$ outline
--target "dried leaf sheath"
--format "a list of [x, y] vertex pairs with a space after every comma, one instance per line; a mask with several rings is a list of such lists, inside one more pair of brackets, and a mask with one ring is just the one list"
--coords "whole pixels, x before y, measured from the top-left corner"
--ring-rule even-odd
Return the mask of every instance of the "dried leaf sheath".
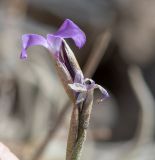
[[67, 94], [68, 94], [71, 99], [73, 103], [76, 103], [76, 99], [74, 91], [67, 85], [70, 84], [74, 83], [75, 76], [77, 72], [77, 71], [82, 73], [81, 69], [72, 51], [68, 45], [65, 41], [64, 39], [63, 42], [61, 53], [61, 57], [63, 58], [63, 63], [60, 61], [56, 61], [56, 68], [59, 76]]
[[77, 60], [73, 52], [64, 39], [63, 43], [64, 41], [64, 47], [65, 45], [64, 49], [66, 53], [68, 59], [71, 66], [74, 71], [75, 74], [77, 70], [80, 70], [82, 72], [78, 62], [77, 61]]
[[75, 102], [75, 97], [72, 90], [69, 88], [67, 84], [69, 83], [73, 83], [73, 82], [68, 72], [61, 63], [57, 61], [56, 64], [56, 66], [57, 72], [59, 76], [65, 90], [68, 95], [72, 101], [73, 102]]

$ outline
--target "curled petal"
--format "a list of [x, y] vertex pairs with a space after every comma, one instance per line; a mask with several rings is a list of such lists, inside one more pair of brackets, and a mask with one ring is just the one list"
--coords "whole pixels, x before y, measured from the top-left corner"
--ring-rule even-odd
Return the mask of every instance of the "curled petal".
[[74, 41], [77, 47], [82, 48], [86, 41], [86, 37], [83, 31], [74, 23], [71, 20], [67, 19], [66, 19], [59, 29], [54, 35], [62, 38], [72, 38]]
[[23, 59], [27, 58], [27, 54], [26, 49], [29, 47], [37, 45], [40, 45], [46, 48], [48, 48], [48, 46], [47, 42], [45, 38], [39, 35], [35, 34], [26, 34], [22, 36], [22, 50], [20, 58]]
[[78, 83], [74, 83], [72, 84], [68, 84], [70, 88], [76, 92], [86, 92], [87, 90], [85, 86], [85, 85]]
[[102, 97], [100, 101], [104, 100], [104, 99], [109, 97], [109, 95], [107, 91], [101, 86], [97, 84], [95, 84], [94, 89], [99, 89], [102, 94]]

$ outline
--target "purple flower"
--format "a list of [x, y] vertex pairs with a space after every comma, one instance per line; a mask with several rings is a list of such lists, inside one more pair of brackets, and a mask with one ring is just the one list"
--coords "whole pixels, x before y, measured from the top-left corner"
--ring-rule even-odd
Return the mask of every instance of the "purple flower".
[[75, 24], [70, 20], [68, 19], [66, 19], [57, 32], [53, 34], [48, 34], [46, 39], [43, 36], [35, 34], [26, 34], [22, 36], [22, 46], [21, 59], [23, 59], [27, 58], [27, 51], [26, 53], [27, 48], [32, 47], [30, 46], [40, 45], [48, 49], [52, 52], [54, 57], [56, 58], [60, 58], [60, 53], [61, 49], [64, 39], [65, 38], [69, 38], [73, 39], [77, 47], [80, 48], [84, 45], [86, 41], [86, 37], [83, 31]]
[[58, 72], [65, 88], [69, 96], [71, 95], [71, 97], [75, 97], [76, 102], [78, 103], [84, 100], [85, 100], [87, 91], [91, 90], [92, 89], [99, 88], [103, 95], [103, 97], [107, 97], [108, 95], [107, 91], [103, 88], [95, 83], [93, 80], [89, 79], [84, 79], [84, 78], [83, 74], [73, 53], [70, 48], [67, 44], [64, 39], [69, 38], [70, 38], [74, 41], [76, 46], [80, 48], [84, 45], [86, 41], [86, 37], [83, 31], [75, 24], [70, 20], [66, 19], [57, 32], [53, 34], [48, 34], [46, 38], [40, 35], [34, 34], [26, 34], [22, 36], [22, 46], [21, 59], [26, 59], [27, 57], [27, 51], [26, 53], [27, 48], [31, 47], [32, 46], [40, 45], [46, 48], [47, 48], [54, 58], [56, 62], [57, 66]]
[[[32, 47], [30, 46], [40, 45], [48, 49], [55, 59], [59, 66], [61, 65], [61, 67], [65, 72], [65, 73], [68, 77], [69, 75], [72, 76], [67, 78], [70, 79], [74, 80], [75, 73], [77, 69], [80, 69], [74, 55], [65, 41], [64, 38], [69, 38], [73, 39], [77, 47], [80, 48], [84, 45], [86, 41], [86, 37], [83, 31], [75, 24], [70, 20], [68, 19], [66, 19], [57, 32], [53, 34], [48, 34], [46, 40], [43, 36], [35, 34], [26, 34], [22, 36], [22, 46], [21, 59], [26, 59], [27, 57], [27, 51], [26, 53], [27, 48]], [[77, 64], [72, 64], [75, 63]]]
[[101, 99], [99, 99], [99, 102], [105, 99], [106, 98], [110, 97], [109, 96], [108, 92], [101, 86], [95, 83], [92, 79], [86, 78], [84, 80], [84, 77], [82, 73], [83, 72], [77, 72], [75, 77], [74, 82], [73, 84], [68, 84], [71, 89], [75, 92], [76, 96], [76, 102], [77, 104], [85, 100], [86, 96], [87, 96], [87, 92], [91, 90], [98, 89], [99, 89], [102, 95]]

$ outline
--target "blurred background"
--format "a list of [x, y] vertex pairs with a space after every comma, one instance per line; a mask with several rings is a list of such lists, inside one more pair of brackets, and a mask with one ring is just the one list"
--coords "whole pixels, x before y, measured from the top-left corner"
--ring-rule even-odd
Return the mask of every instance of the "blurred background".
[[[65, 19], [68, 18], [75, 22], [85, 33], [87, 37], [87, 41], [85, 45], [81, 50], [77, 49], [71, 40], [67, 40], [74, 52], [82, 68], [99, 84], [105, 87], [110, 92], [110, 98], [99, 104], [95, 101], [94, 104], [88, 136], [83, 152], [82, 159], [89, 160], [155, 160], [155, 145], [154, 141], [155, 131], [155, 104], [154, 100], [155, 96], [155, 6], [155, 0], [73, 0], [0, 0], [0, 103], [0, 140], [8, 146], [22, 160], [39, 160], [34, 155], [44, 140], [47, 135], [55, 125], [68, 99], [59, 80], [52, 60], [46, 49], [39, 47], [33, 47], [28, 50], [29, 56], [27, 61], [22, 61], [19, 59], [21, 48], [21, 36], [26, 33], [34, 33], [44, 35], [55, 32]], [[65, 151], [71, 111], [69, 104], [66, 111], [65, 109], [63, 120], [56, 129], [54, 136], [48, 140], [48, 144], [40, 158], [43, 160], [62, 160], [65, 156]], [[95, 97], [99, 96], [98, 92], [95, 92]]]

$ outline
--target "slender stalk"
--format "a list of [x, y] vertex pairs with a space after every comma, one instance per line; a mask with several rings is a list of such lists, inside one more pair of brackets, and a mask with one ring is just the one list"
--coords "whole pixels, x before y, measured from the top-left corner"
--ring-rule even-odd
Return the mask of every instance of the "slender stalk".
[[87, 129], [89, 125], [90, 117], [92, 109], [93, 101], [93, 91], [91, 91], [87, 93], [87, 96], [85, 102], [83, 103], [82, 110], [80, 113], [79, 122], [78, 131], [78, 135], [77, 139], [76, 144], [72, 152], [72, 159], [70, 160], [78, 160], [80, 159], [83, 146], [84, 142], [85, 142], [87, 133]]
[[76, 142], [78, 130], [78, 121], [79, 115], [78, 106], [74, 105], [72, 112], [70, 123], [70, 127], [68, 137], [67, 143], [66, 156], [66, 160], [70, 160], [71, 158], [71, 154], [73, 150], [74, 146]]

